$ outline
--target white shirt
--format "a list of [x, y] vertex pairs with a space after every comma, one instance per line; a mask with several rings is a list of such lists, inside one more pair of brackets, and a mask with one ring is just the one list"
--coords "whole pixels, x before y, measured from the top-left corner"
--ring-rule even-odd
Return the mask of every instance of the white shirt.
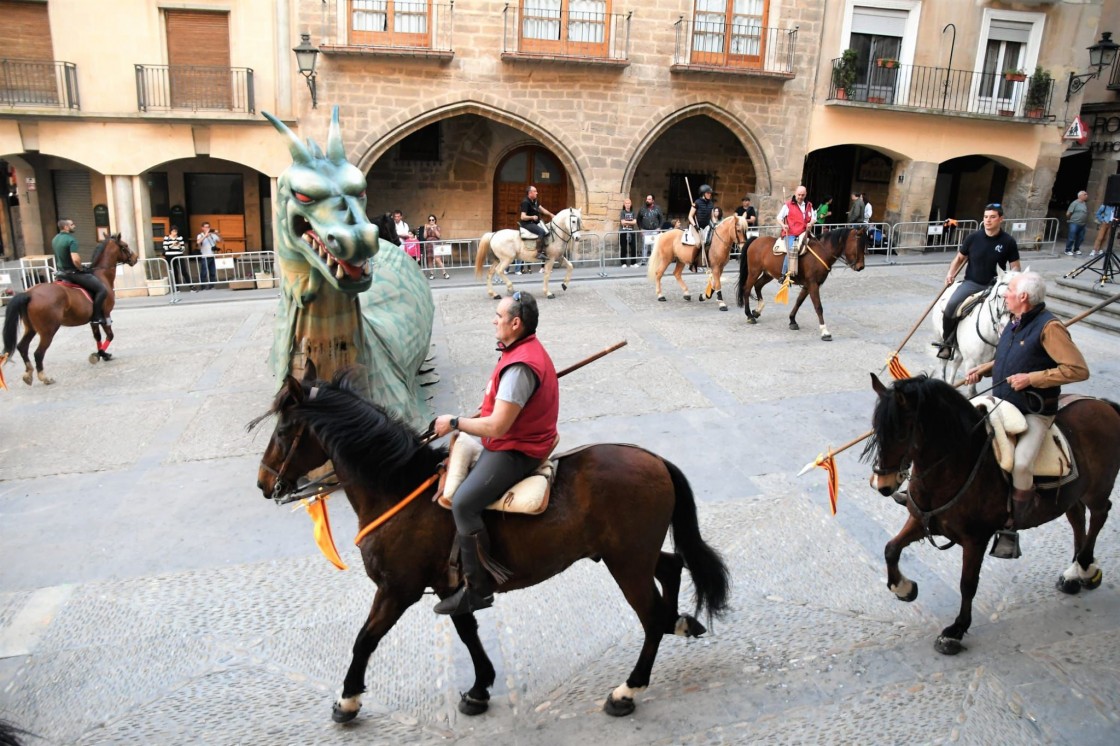
[[871, 220], [873, 209], [871, 203], [867, 202], [864, 208], [864, 218], [865, 222], [871, 222]]
[[[815, 212], [809, 209], [809, 204], [807, 200], [800, 205], [807, 225], [811, 225], [815, 224]], [[789, 203], [787, 200], [782, 206], [777, 216], [777, 220], [779, 224], [784, 223], [789, 214]]]
[[399, 222], [394, 223], [396, 232], [399, 238], [403, 241], [411, 231], [409, 225], [403, 219]]

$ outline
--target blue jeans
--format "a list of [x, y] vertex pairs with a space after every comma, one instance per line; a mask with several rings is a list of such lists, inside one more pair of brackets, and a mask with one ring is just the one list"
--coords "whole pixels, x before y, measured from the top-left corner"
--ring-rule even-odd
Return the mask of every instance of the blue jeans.
[[211, 256], [202, 256], [199, 263], [200, 267], [200, 282], [204, 285], [213, 282], [217, 282], [215, 257]]
[[1072, 223], [1068, 223], [1068, 234], [1066, 246], [1066, 252], [1075, 251], [1079, 251], [1086, 232], [1086, 226]]

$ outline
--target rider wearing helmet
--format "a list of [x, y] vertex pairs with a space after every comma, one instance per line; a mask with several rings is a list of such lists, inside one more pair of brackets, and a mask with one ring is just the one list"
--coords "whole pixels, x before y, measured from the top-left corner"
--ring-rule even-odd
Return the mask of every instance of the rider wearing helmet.
[[695, 200], [688, 217], [689, 223], [697, 229], [699, 241], [694, 254], [692, 265], [698, 263], [701, 250], [705, 251], [710, 244], [711, 238], [711, 218], [714, 205], [712, 198], [713, 189], [709, 184], [702, 184], [699, 189], [700, 197]]
[[77, 239], [72, 235], [76, 224], [70, 219], [62, 219], [57, 222], [59, 232], [52, 241], [52, 248], [55, 260], [56, 272], [56, 279], [65, 281], [81, 287], [89, 293], [92, 299], [92, 312], [89, 323], [93, 325], [102, 324], [106, 326], [111, 325], [111, 319], [104, 316], [103, 306], [108, 294], [108, 290], [98, 277], [84, 268], [81, 261]]

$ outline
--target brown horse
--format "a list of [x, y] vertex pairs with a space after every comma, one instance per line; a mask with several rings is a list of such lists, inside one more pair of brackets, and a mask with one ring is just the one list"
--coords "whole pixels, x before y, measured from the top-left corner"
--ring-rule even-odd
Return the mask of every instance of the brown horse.
[[[715, 292], [720, 311], [726, 311], [727, 307], [722, 296], [721, 276], [735, 246], [744, 244], [747, 227], [746, 217], [729, 216], [715, 226], [708, 254], [710, 276], [704, 292], [698, 298], [702, 301], [710, 298]], [[667, 301], [661, 289], [661, 279], [668, 266], [675, 261], [676, 265], [673, 275], [683, 292], [684, 301], [691, 300], [690, 290], [682, 278], [684, 265], [692, 262], [697, 246], [683, 243], [684, 230], [671, 230], [658, 235], [649, 259], [647, 276], [654, 281], [658, 301]]]
[[[961, 641], [971, 624], [972, 607], [987, 543], [1007, 522], [1009, 482], [995, 459], [982, 414], [950, 384], [923, 376], [898, 381], [888, 389], [872, 374], [873, 389], [879, 394], [873, 417], [874, 430], [863, 456], [875, 458], [872, 486], [885, 496], [897, 492], [907, 469], [912, 469], [905, 503], [911, 513], [904, 527], [885, 547], [888, 587], [901, 600], [911, 602], [918, 596], [918, 586], [897, 569], [902, 550], [914, 541], [939, 535], [947, 538], [962, 547], [961, 608], [954, 622], [940, 633], [934, 648], [950, 656], [963, 650]], [[1103, 575], [1094, 562], [1095, 541], [1108, 516], [1111, 495], [1120, 465], [1120, 406], [1104, 399], [1079, 399], [1060, 409], [1056, 421], [1068, 439], [1077, 463], [1078, 478], [1055, 489], [1040, 489], [1041, 503], [1026, 517], [1024, 529], [1038, 526], [1065, 514], [1073, 529], [1073, 563], [1058, 579], [1058, 589], [1068, 593], [1097, 588]], [[1085, 525], [1086, 508], [1090, 516], [1088, 534]]]
[[[825, 281], [837, 259], [842, 256], [851, 268], [858, 272], [864, 268], [864, 257], [868, 242], [866, 227], [854, 228], [841, 228], [828, 233], [821, 239], [809, 238], [807, 252], [798, 259], [798, 274], [792, 281], [802, 287], [789, 316], [789, 329], [798, 330], [796, 315], [806, 297], [811, 297], [819, 322], [821, 340], [830, 342], [832, 338], [825, 324], [819, 289]], [[738, 306], [745, 308], [748, 323], [755, 324], [764, 306], [760, 289], [773, 279], [782, 279], [783, 254], [774, 254], [774, 245], [779, 239], [765, 236], [753, 240], [740, 257], [741, 264], [746, 259], [746, 271], [740, 270], [737, 293]], [[758, 305], [754, 312], [750, 307], [750, 288], [753, 288]]]
[[[704, 609], [717, 616], [727, 608], [728, 572], [718, 553], [701, 539], [694, 500], [688, 481], [675, 465], [636, 446], [600, 444], [560, 457], [547, 511], [538, 516], [488, 513], [485, 518], [496, 558], [513, 572], [498, 588], [499, 593], [529, 587], [556, 575], [582, 558], [603, 561], [641, 621], [646, 637], [637, 663], [628, 679], [608, 696], [604, 710], [617, 717], [633, 712], [636, 692], [647, 686], [662, 635], [698, 636], [706, 630], [695, 618], [676, 609], [683, 566], [689, 567], [695, 589], [696, 615]], [[332, 718], [341, 723], [356, 717], [370, 655], [408, 607], [419, 601], [429, 586], [442, 599], [457, 590], [449, 575], [449, 555], [456, 529], [451, 513], [432, 503], [435, 486], [429, 486], [447, 452], [424, 444], [415, 431], [351, 391], [344, 375], [329, 383], [300, 382], [289, 376], [271, 408], [279, 418], [261, 462], [258, 485], [266, 498], [291, 502], [297, 480], [330, 459], [362, 528], [397, 506], [401, 510], [359, 543], [366, 571], [377, 587], [370, 615], [354, 643], [353, 656]], [[458, 706], [465, 715], [485, 712], [496, 673], [480, 641], [476, 619], [470, 614], [451, 618], [474, 663], [475, 681]], [[671, 526], [676, 552], [660, 551]], [[420, 498], [409, 503], [409, 492]]]
[[[9, 304], [3, 331], [3, 352], [0, 356], [0, 364], [4, 364], [17, 347], [25, 364], [25, 373], [21, 379], [28, 385], [32, 384], [32, 367], [29, 357], [30, 343], [37, 333], [41, 338], [34, 354], [35, 370], [40, 381], [48, 385], [55, 381], [44, 373], [43, 364], [45, 354], [60, 326], [81, 326], [89, 323], [92, 313], [92, 300], [84, 291], [76, 287], [55, 282], [36, 285], [26, 292], [16, 295]], [[121, 263], [135, 265], [138, 258], [120, 238], [120, 234], [116, 234], [98, 245], [91, 262], [93, 274], [107, 287], [108, 294], [104, 302], [103, 312], [108, 317], [115, 304], [114, 283], [117, 265]], [[97, 350], [89, 355], [90, 364], [112, 359], [107, 349], [115, 336], [111, 326], [100, 325], [92, 328]], [[17, 324], [22, 320], [25, 331], [17, 346]], [[107, 339], [102, 343], [100, 329], [104, 329]]]

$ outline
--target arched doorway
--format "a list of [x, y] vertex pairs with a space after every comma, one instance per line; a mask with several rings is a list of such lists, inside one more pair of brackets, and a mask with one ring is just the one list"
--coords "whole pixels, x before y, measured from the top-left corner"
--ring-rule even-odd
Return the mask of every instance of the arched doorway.
[[876, 222], [885, 220], [885, 208], [890, 190], [890, 179], [895, 162], [889, 155], [874, 149], [857, 145], [840, 145], [813, 151], [807, 155], [803, 169], [802, 182], [806, 187], [812, 204], [817, 205], [830, 195], [833, 199], [829, 223], [845, 223], [851, 202], [850, 195], [854, 192], [864, 194], [873, 207], [872, 220]]
[[931, 211], [931, 219], [953, 218], [978, 220], [982, 218], [985, 204], [1002, 202], [1009, 175], [1008, 168], [988, 157], [979, 155], [970, 155], [944, 161], [939, 166]]
[[528, 145], [514, 149], [501, 159], [495, 171], [492, 225], [493, 230], [517, 227], [520, 215], [520, 204], [530, 184], [537, 187], [540, 204], [549, 210], [555, 212], [568, 207], [568, 179], [567, 174], [560, 162], [550, 151], [538, 145]]

